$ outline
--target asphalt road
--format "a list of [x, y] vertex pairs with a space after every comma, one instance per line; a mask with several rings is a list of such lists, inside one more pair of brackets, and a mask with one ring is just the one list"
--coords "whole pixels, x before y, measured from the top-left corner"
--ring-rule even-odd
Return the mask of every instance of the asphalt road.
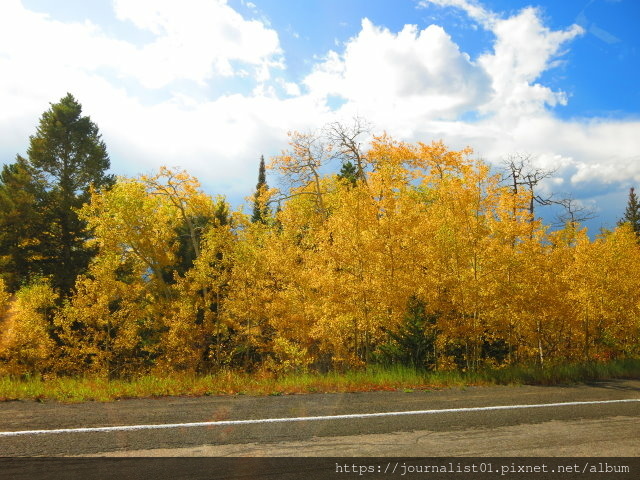
[[[248, 424], [235, 424], [128, 431], [88, 432], [9, 436], [0, 436], [0, 455], [5, 456], [76, 456], [80, 455], [155, 456], [414, 456], [418, 457], [435, 456], [640, 456], [640, 402], [615, 403], [493, 410], [453, 411], [445, 413]], [[479, 387], [422, 392], [385, 392], [254, 397], [247, 396], [126, 400], [109, 403], [66, 404], [24, 401], [0, 403], [0, 432], [91, 427], [173, 424], [199, 422], [361, 414], [406, 411], [474, 408], [478, 407], [640, 399], [640, 380], [620, 380], [587, 385], [563, 386]]]

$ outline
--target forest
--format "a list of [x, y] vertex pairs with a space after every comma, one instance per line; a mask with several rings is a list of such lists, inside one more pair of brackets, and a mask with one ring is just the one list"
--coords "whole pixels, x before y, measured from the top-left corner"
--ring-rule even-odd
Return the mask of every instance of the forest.
[[282, 373], [357, 369], [372, 365], [401, 364], [429, 371], [473, 370], [515, 365], [547, 365], [637, 357], [640, 353], [640, 208], [633, 188], [618, 225], [591, 238], [571, 209], [560, 227], [547, 226], [537, 215], [540, 173], [514, 161], [503, 173], [473, 155], [471, 148], [454, 152], [438, 141], [408, 143], [381, 133], [365, 143], [366, 122], [333, 123], [314, 133], [291, 132], [281, 154], [259, 164], [257, 185], [244, 208], [233, 209], [222, 196], [207, 195], [196, 178], [180, 168], [161, 167], [156, 173], [129, 177], [108, 175], [110, 159], [97, 127], [69, 94], [43, 114], [25, 155], [4, 166], [0, 175], [0, 374], [67, 376], [89, 374], [114, 378], [171, 372], [208, 373], [225, 369]]

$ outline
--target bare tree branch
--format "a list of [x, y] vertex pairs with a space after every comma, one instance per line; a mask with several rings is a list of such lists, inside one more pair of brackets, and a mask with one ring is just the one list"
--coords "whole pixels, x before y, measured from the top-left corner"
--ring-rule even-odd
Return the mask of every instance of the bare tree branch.
[[371, 124], [367, 121], [357, 116], [353, 118], [351, 125], [346, 125], [337, 121], [326, 125], [323, 130], [326, 137], [344, 162], [344, 159], [351, 162], [355, 165], [357, 178], [361, 181], [366, 184], [365, 165], [365, 158], [358, 138], [365, 134], [369, 134], [371, 130]]
[[536, 192], [536, 188], [544, 179], [551, 178], [555, 173], [556, 169], [541, 169], [533, 165], [533, 159], [531, 155], [518, 153], [508, 157], [503, 162], [503, 170], [502, 181], [509, 184], [514, 194], [517, 194], [524, 189], [528, 192], [529, 198], [529, 210], [533, 221], [534, 208], [536, 204], [542, 206], [554, 204], [553, 195], [543, 196]]
[[556, 215], [557, 221], [553, 226], [563, 226], [569, 223], [573, 225], [595, 218], [596, 214], [593, 208], [586, 206], [581, 201], [574, 199], [570, 194], [568, 196], [560, 200], [553, 202], [564, 207], [564, 211]]

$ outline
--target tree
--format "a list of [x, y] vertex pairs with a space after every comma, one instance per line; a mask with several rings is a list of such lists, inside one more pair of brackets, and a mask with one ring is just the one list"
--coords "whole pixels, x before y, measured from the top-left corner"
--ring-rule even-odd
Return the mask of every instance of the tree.
[[416, 298], [412, 296], [409, 300], [403, 323], [394, 331], [390, 330], [387, 332], [390, 338], [389, 342], [380, 346], [381, 357], [389, 363], [398, 363], [418, 369], [435, 368], [436, 364], [435, 345], [437, 332], [435, 326], [437, 319], [437, 315], [425, 313], [425, 304]]
[[84, 245], [90, 235], [85, 222], [78, 217], [76, 210], [88, 201], [90, 187], [101, 188], [111, 186], [114, 177], [105, 173], [111, 163], [97, 126], [88, 116], [82, 116], [82, 107], [71, 94], [67, 95], [42, 115], [35, 135], [31, 136], [25, 164], [41, 179], [45, 191], [44, 202], [47, 207], [46, 229], [42, 233], [50, 239], [50, 243], [39, 248], [42, 259], [42, 274], [52, 277], [52, 286], [67, 295], [71, 290], [77, 275], [85, 270], [93, 252]]
[[6, 290], [6, 286], [1, 277], [0, 279], [0, 319], [3, 319], [4, 314], [9, 307], [9, 303], [11, 296]]
[[595, 218], [595, 214], [594, 210], [584, 205], [579, 201], [575, 199], [570, 195], [565, 198], [558, 200], [556, 203], [564, 207], [564, 212], [557, 215], [560, 225], [564, 225], [568, 223], [575, 225], [581, 222]]
[[56, 345], [51, 335], [52, 317], [56, 300], [56, 295], [46, 280], [40, 280], [22, 288], [15, 294], [15, 299], [10, 305], [0, 337], [0, 374], [19, 375], [32, 374], [45, 372], [51, 368], [51, 362]]
[[357, 183], [357, 171], [355, 165], [350, 161], [346, 161], [342, 166], [340, 171], [338, 175], [338, 178], [343, 181], [347, 185], [354, 187]]
[[294, 131], [288, 133], [290, 140], [289, 144], [291, 148], [287, 151], [283, 151], [282, 155], [274, 157], [270, 167], [279, 171], [285, 178], [291, 189], [287, 198], [302, 195], [311, 195], [314, 199], [316, 212], [324, 219], [328, 215], [324, 201], [325, 190], [322, 184], [321, 168], [332, 159], [332, 148], [319, 133], [302, 133]]
[[533, 165], [533, 161], [530, 155], [524, 155], [518, 154], [509, 157], [505, 162], [506, 174], [504, 180], [510, 183], [515, 196], [520, 192], [522, 188], [526, 189], [529, 202], [530, 220], [533, 221], [534, 217], [534, 208], [536, 204], [542, 206], [551, 205], [553, 202], [551, 196], [542, 196], [535, 190], [540, 182], [552, 176], [556, 172], [553, 170], [548, 170], [537, 168]]
[[367, 160], [358, 140], [361, 136], [369, 134], [372, 126], [365, 120], [359, 117], [354, 117], [351, 125], [346, 125], [339, 122], [334, 122], [329, 124], [324, 127], [325, 135], [333, 147], [343, 159], [343, 164], [350, 164], [354, 169], [354, 179], [367, 183], [365, 171]]
[[4, 278], [9, 291], [14, 292], [24, 283], [28, 283], [42, 274], [42, 257], [38, 252], [46, 249], [47, 242], [49, 238], [46, 234], [45, 217], [46, 212], [44, 183], [22, 157], [18, 156], [15, 163], [3, 167], [0, 178], [0, 276]]
[[[145, 184], [147, 191], [150, 195], [163, 197], [174, 208], [174, 214], [180, 219], [176, 231], [179, 237], [178, 258], [177, 272], [182, 275], [193, 266], [193, 262], [200, 254], [200, 244], [203, 233], [212, 223], [225, 224], [229, 222], [226, 202], [221, 197], [215, 201], [201, 191], [199, 181], [184, 171], [176, 171], [163, 166], [156, 175], [150, 176], [144, 175], [140, 177], [141, 182]], [[173, 278], [167, 278], [171, 282]]]
[[182, 219], [171, 199], [166, 195], [153, 195], [155, 187], [149, 185], [148, 180], [120, 178], [112, 188], [105, 192], [93, 192], [91, 199], [80, 211], [81, 219], [88, 224], [94, 234], [90, 244], [99, 251], [99, 257], [104, 252], [117, 252], [124, 263], [128, 261], [143, 266], [142, 272], [156, 302], [172, 298], [168, 273], [175, 267], [178, 242], [176, 233]]
[[266, 170], [264, 156], [261, 155], [259, 169], [258, 182], [256, 186], [256, 191], [254, 195], [254, 200], [253, 211], [251, 219], [252, 223], [258, 222], [265, 223], [269, 213], [268, 207], [265, 203], [264, 195], [268, 190], [268, 186], [266, 180]]
[[152, 299], [146, 284], [142, 279], [145, 266], [129, 261], [123, 267], [121, 254], [114, 252], [101, 252], [91, 264], [87, 275], [80, 275], [77, 279], [73, 295], [55, 314], [53, 322], [61, 344], [56, 350], [56, 372], [64, 375], [89, 373], [115, 377], [142, 371], [145, 363], [155, 352], [154, 334], [158, 329], [154, 310], [159, 303]]
[[640, 240], [640, 204], [636, 195], [634, 187], [630, 187], [629, 196], [627, 205], [624, 216], [622, 218], [618, 223], [620, 225], [628, 222], [631, 226], [633, 230]]

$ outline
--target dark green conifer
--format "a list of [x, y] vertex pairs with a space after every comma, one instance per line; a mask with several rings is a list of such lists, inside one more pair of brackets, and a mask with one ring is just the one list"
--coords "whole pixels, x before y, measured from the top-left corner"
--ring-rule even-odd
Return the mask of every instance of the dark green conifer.
[[251, 219], [252, 222], [257, 223], [255, 222], [265, 223], [269, 215], [269, 208], [264, 202], [262, 196], [267, 189], [268, 191], [268, 186], [266, 182], [266, 170], [264, 156], [261, 155], [259, 169], [258, 182], [256, 186], [256, 191], [254, 195], [254, 200], [253, 211]]
[[351, 161], [347, 161], [343, 163], [343, 164], [339, 173], [338, 174], [338, 178], [342, 180], [348, 184], [352, 186], [356, 186], [358, 176], [356, 167]]
[[[109, 157], [96, 125], [88, 116], [82, 116], [82, 107], [70, 93], [42, 114], [35, 136], [31, 136], [26, 160], [21, 158], [0, 178], [0, 189], [9, 190], [17, 175], [29, 184], [33, 199], [24, 201], [22, 207], [25, 222], [36, 222], [25, 226], [17, 235], [21, 237], [19, 243], [31, 245], [37, 252], [30, 252], [30, 265], [20, 268], [18, 274], [21, 282], [28, 281], [29, 273], [37, 269], [40, 274], [51, 278], [53, 286], [65, 294], [70, 293], [78, 274], [85, 270], [93, 252], [84, 245], [89, 235], [85, 223], [78, 217], [77, 210], [89, 199], [90, 187], [103, 188], [113, 184], [114, 178], [106, 173], [110, 165]], [[13, 221], [6, 217], [12, 211], [2, 208], [0, 223]], [[6, 246], [2, 244], [0, 253], [3, 257], [9, 254]], [[34, 217], [26, 214], [36, 210], [40, 213]], [[37, 238], [32, 238], [34, 228], [39, 230]]]
[[635, 194], [635, 190], [632, 186], [630, 189], [629, 196], [625, 213], [621, 220], [617, 223], [621, 224], [625, 223], [629, 223], [640, 240], [640, 204], [638, 201], [637, 195]]
[[4, 165], [0, 174], [0, 274], [10, 291], [16, 291], [22, 284], [27, 283], [44, 274], [41, 252], [49, 250], [46, 221], [47, 207], [45, 195], [44, 183], [29, 166], [24, 158], [17, 156], [15, 163]]

